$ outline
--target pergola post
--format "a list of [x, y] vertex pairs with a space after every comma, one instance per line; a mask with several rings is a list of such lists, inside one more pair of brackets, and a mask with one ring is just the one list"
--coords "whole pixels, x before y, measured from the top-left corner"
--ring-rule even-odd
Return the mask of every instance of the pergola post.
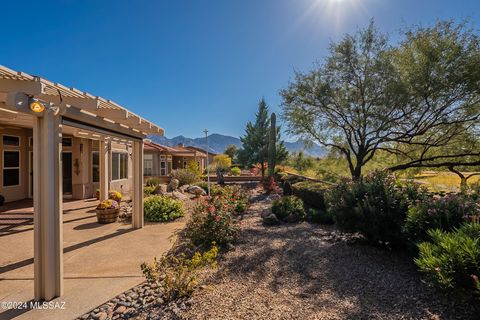
[[108, 199], [109, 185], [109, 143], [102, 139], [99, 142], [99, 192], [100, 194], [99, 199], [102, 201]]
[[133, 228], [142, 228], [144, 225], [143, 187], [143, 150], [144, 148], [143, 141], [134, 141], [133, 144], [132, 160], [133, 164], [132, 181], [133, 179], [132, 194], [133, 205], [132, 224]]
[[34, 117], [33, 133], [34, 193], [34, 292], [35, 300], [50, 300], [61, 295], [63, 291], [63, 250], [62, 183], [61, 174], [60, 117], [56, 115], [54, 110], [46, 109], [41, 117]]

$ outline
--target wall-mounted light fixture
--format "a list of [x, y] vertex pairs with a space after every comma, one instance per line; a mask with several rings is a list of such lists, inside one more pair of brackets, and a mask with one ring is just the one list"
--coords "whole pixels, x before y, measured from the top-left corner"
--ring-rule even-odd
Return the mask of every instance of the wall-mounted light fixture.
[[45, 105], [37, 100], [35, 98], [30, 104], [30, 108], [33, 112], [38, 113], [40, 113], [44, 111], [45, 109]]

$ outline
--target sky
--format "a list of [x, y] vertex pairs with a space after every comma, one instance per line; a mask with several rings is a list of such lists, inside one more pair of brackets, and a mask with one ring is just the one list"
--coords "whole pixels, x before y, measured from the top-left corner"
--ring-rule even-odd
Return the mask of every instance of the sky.
[[438, 19], [469, 19], [475, 27], [480, 27], [480, 1], [476, 0], [205, 0], [111, 0], [17, 1], [2, 1], [2, 16], [0, 64], [10, 68], [46, 78], [114, 101], [164, 128], [166, 137], [182, 135], [192, 138], [202, 136], [206, 127], [210, 132], [236, 136], [243, 135], [246, 121], [253, 121], [259, 100], [264, 97], [273, 112], [281, 113], [279, 91], [287, 86], [296, 71], [307, 71], [324, 58], [332, 41], [338, 41], [343, 35], [365, 27], [372, 18], [380, 30], [389, 34], [395, 40], [400, 29], [416, 24], [431, 25]]

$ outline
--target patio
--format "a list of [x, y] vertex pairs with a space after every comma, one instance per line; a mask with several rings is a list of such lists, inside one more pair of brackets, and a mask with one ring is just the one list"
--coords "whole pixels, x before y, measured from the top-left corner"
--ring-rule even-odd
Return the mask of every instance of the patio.
[[[65, 309], [45, 310], [7, 310], [0, 314], [0, 319], [8, 319], [16, 316], [20, 319], [32, 319], [73, 318], [84, 313], [144, 280], [140, 268], [141, 262], [150, 260], [168, 250], [171, 245], [171, 239], [175, 232], [183, 226], [183, 221], [164, 224], [147, 224], [143, 229], [134, 229], [130, 223], [115, 223], [104, 225], [97, 223], [94, 209], [98, 202], [92, 199], [65, 202], [63, 206], [63, 232], [64, 295], [52, 301], [65, 302]], [[0, 213], [0, 301], [30, 301], [34, 300], [33, 229], [33, 210], [31, 200], [6, 204]]]

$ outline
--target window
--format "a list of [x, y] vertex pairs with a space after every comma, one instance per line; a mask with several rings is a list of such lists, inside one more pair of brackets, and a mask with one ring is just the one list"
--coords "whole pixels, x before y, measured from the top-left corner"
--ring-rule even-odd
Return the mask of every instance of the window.
[[112, 155], [112, 180], [114, 180], [127, 179], [128, 175], [128, 154], [126, 153], [113, 152]]
[[71, 137], [62, 137], [62, 146], [65, 147], [71, 147], [73, 143]]
[[160, 164], [160, 175], [165, 176], [167, 175], [166, 168], [166, 163], [165, 161], [161, 161]]
[[100, 174], [99, 157], [99, 153], [98, 151], [94, 151], [92, 154], [92, 182], [99, 182]]
[[147, 176], [152, 176], [153, 174], [153, 155], [151, 154], [145, 154], [144, 157], [144, 175]]
[[14, 146], [20, 146], [20, 138], [15, 136], [11, 136], [5, 135], [3, 137], [3, 145]]
[[3, 186], [5, 187], [12, 186], [16, 186], [20, 185], [20, 151], [4, 151], [3, 156]]

